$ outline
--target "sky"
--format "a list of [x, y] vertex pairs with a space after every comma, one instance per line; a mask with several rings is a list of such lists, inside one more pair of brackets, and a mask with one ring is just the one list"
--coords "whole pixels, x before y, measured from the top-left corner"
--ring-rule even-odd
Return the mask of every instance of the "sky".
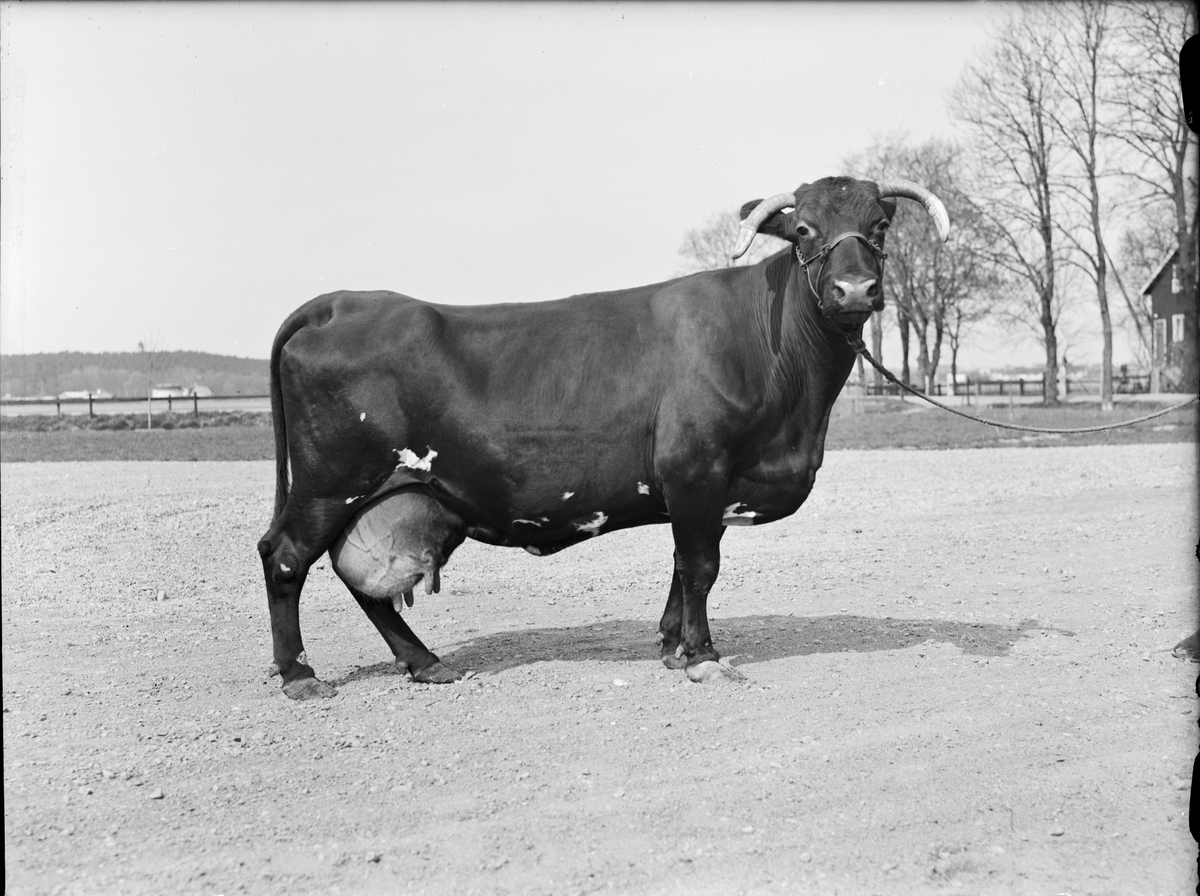
[[[0, 164], [0, 352], [134, 351], [138, 344], [265, 358], [279, 323], [303, 301], [336, 289], [388, 289], [443, 304], [536, 301], [661, 281], [680, 273], [683, 235], [715, 213], [834, 173], [876, 135], [905, 130], [914, 141], [954, 134], [944, 97], [1007, 9], [997, 3], [343, 4], [307, 3], [0, 3]], [[1038, 346], [1009, 335], [967, 347], [963, 360], [977, 365], [1039, 358]]]

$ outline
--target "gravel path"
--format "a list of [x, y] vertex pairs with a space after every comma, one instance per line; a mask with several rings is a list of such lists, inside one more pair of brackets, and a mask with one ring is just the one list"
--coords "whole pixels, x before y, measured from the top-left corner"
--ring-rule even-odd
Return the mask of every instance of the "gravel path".
[[652, 640], [669, 581], [671, 545], [665, 526], [613, 534], [544, 559], [468, 542], [444, 570], [442, 594], [418, 597], [409, 622], [450, 665], [476, 673], [456, 686], [414, 686], [390, 668], [386, 647], [323, 560], [304, 593], [302, 620], [309, 659], [340, 696], [317, 704], [292, 704], [266, 675], [270, 643], [256, 542], [269, 523], [271, 463], [3, 464], [3, 703], [6, 881], [8, 894], [314, 893], [791, 893], [1177, 894], [1196, 887], [1196, 848], [1187, 831], [1188, 781], [1197, 747], [1195, 665], [1172, 658], [1169, 647], [1197, 627], [1196, 445], [1164, 444], [1082, 448], [829, 452], [810, 502], [788, 521], [726, 535], [722, 573], [710, 602], [715, 642], [751, 680], [746, 686], [696, 686], [659, 665]]

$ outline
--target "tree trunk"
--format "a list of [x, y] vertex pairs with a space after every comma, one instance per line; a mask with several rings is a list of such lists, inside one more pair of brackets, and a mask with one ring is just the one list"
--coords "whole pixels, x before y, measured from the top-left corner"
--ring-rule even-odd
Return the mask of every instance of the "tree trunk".
[[[882, 344], [883, 340], [882, 325], [882, 310], [872, 313], [871, 320], [871, 332], [872, 352], [877, 362], [882, 365], [883, 359]], [[882, 394], [883, 382], [882, 373], [877, 369], [873, 370], [874, 385], [878, 394]]]
[[906, 385], [910, 383], [909, 351], [910, 323], [908, 318], [905, 314], [902, 309], [897, 308], [897, 314], [900, 327], [900, 332], [902, 356], [902, 361], [900, 381]]

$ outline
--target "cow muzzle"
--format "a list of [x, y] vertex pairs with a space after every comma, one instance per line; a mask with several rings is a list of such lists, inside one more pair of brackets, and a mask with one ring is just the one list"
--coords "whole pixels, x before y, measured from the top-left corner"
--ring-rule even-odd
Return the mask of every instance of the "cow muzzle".
[[[847, 232], [840, 234], [807, 259], [802, 254], [798, 245], [795, 250], [798, 262], [804, 268], [809, 287], [821, 310], [828, 318], [855, 321], [860, 317], [864, 322], [871, 312], [883, 309], [882, 279], [884, 263], [887, 257], [879, 243], [857, 232]], [[856, 240], [862, 243], [875, 255], [879, 262], [878, 274], [874, 276], [864, 275], [860, 276], [844, 275], [836, 278], [825, 295], [819, 289], [826, 264], [833, 249], [846, 240]], [[814, 264], [817, 268], [815, 281], [812, 270]]]
[[829, 291], [832, 301], [845, 313], [868, 313], [881, 310], [884, 306], [882, 291], [876, 278], [848, 279], [835, 280]]

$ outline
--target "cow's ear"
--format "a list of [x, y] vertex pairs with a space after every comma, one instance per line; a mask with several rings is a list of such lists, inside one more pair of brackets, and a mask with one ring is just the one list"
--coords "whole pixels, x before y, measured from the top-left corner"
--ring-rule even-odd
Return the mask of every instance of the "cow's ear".
[[882, 207], [889, 222], [893, 219], [896, 209], [896, 203], [888, 199], [881, 199], [880, 204]]
[[758, 229], [758, 233], [782, 239], [789, 242], [795, 242], [796, 236], [794, 231], [789, 225], [789, 215], [781, 211], [773, 214], [764, 221]]
[[[786, 231], [787, 215], [782, 212], [776, 212], [767, 218], [758, 228], [757, 233], [778, 237], [785, 240], [794, 241], [794, 234], [788, 235]], [[743, 204], [739, 212], [739, 218], [743, 220], [764, 200], [756, 199]]]
[[755, 199], [747, 202], [743, 204], [739, 212], [739, 220], [745, 220], [750, 213], [755, 208], [763, 201], [760, 199]]

